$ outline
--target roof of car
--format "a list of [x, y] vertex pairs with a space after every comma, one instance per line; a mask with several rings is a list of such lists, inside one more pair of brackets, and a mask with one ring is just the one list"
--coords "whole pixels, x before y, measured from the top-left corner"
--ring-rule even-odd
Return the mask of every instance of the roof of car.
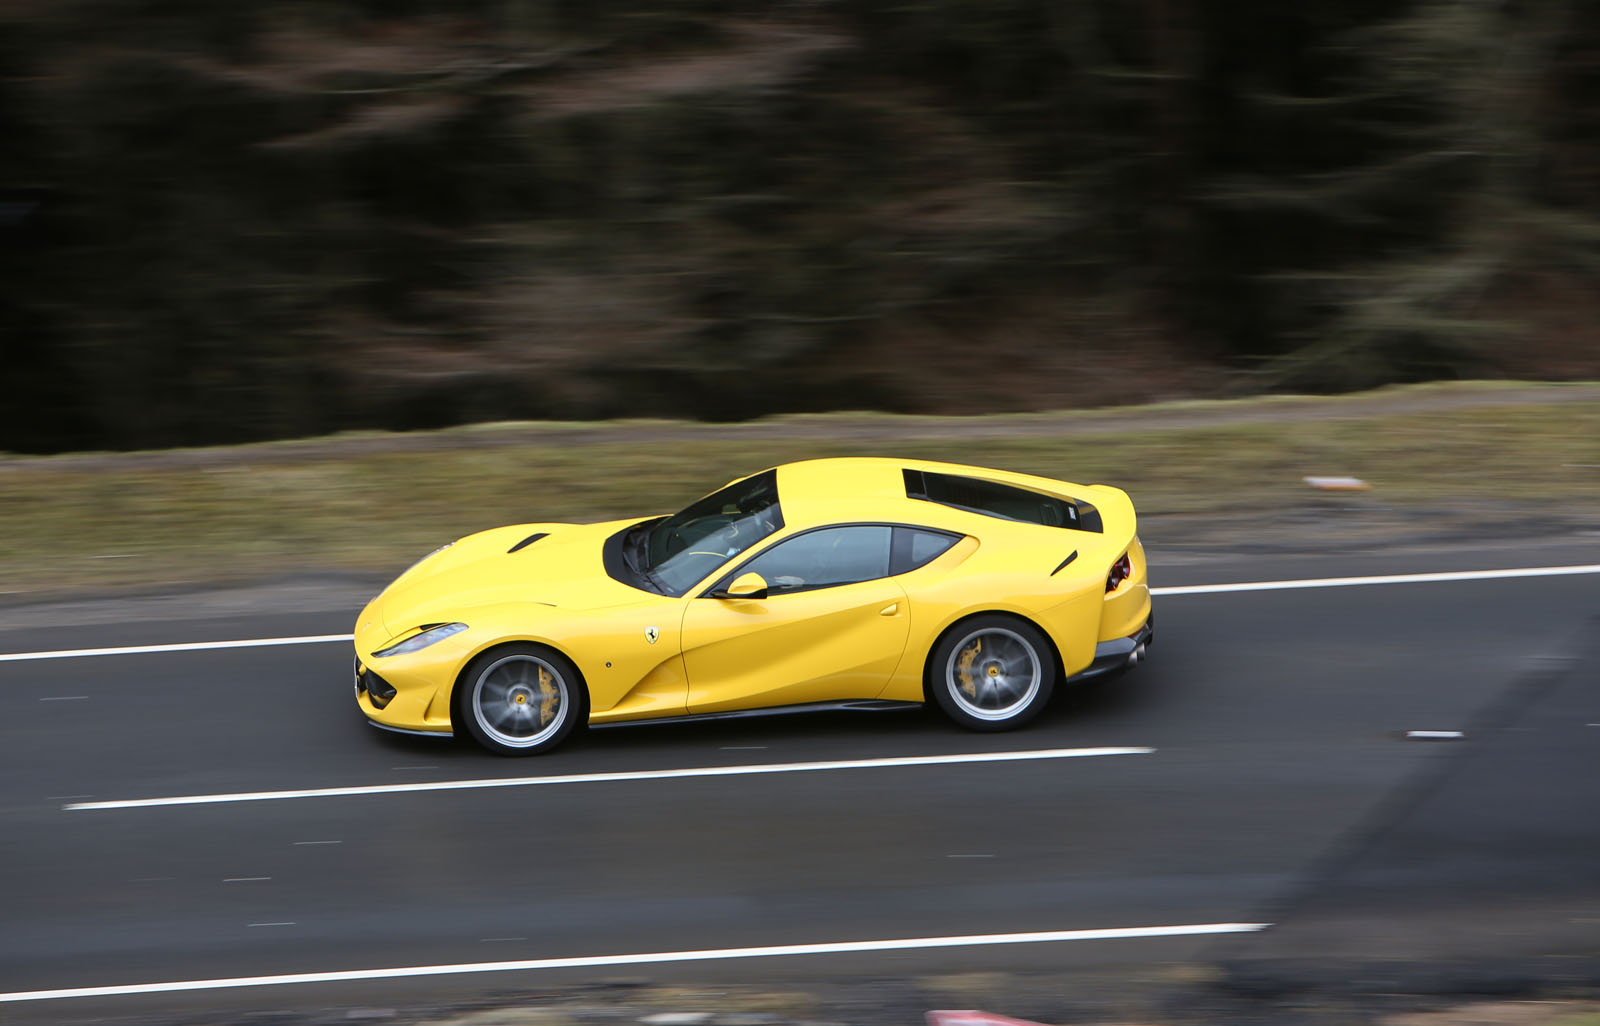
[[874, 521], [938, 524], [948, 522], [952, 513], [963, 519], [972, 515], [907, 497], [904, 473], [907, 469], [939, 472], [1005, 483], [1062, 495], [1065, 482], [999, 470], [922, 460], [875, 457], [843, 457], [804, 461], [777, 466], [779, 499], [787, 526], [806, 527], [828, 523]]

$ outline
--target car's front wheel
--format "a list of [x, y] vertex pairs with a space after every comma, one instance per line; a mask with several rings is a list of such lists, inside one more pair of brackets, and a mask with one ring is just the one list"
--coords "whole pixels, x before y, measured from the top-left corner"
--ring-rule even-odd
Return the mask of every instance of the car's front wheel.
[[980, 731], [998, 731], [1016, 728], [1035, 718], [1051, 697], [1056, 676], [1055, 653], [1042, 632], [1025, 620], [994, 613], [963, 621], [942, 636], [930, 655], [928, 667], [930, 692], [941, 709], [961, 726]]
[[457, 683], [456, 719], [479, 744], [501, 755], [526, 755], [547, 751], [562, 743], [587, 716], [587, 692], [577, 668], [561, 654], [545, 646], [523, 643], [494, 648], [475, 659]]

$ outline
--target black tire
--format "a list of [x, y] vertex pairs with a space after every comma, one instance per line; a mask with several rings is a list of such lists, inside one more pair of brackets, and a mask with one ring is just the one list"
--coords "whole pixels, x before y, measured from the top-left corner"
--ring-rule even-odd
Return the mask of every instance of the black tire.
[[587, 688], [578, 669], [565, 657], [550, 647], [529, 643], [512, 643], [491, 649], [472, 661], [457, 680], [453, 712], [455, 721], [473, 740], [495, 754], [514, 756], [538, 754], [552, 750], [588, 719]]
[[944, 713], [961, 726], [975, 731], [994, 732], [1019, 728], [1036, 717], [1050, 699], [1059, 670], [1053, 647], [1038, 627], [1020, 618], [1003, 614], [984, 614], [959, 622], [943, 634], [930, 653], [926, 669], [928, 691]]

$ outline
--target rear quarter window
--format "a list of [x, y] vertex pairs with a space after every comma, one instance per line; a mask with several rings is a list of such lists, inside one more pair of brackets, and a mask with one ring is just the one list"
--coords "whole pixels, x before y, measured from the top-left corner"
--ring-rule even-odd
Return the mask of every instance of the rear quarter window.
[[892, 561], [892, 572], [898, 574], [921, 568], [941, 555], [958, 542], [962, 536], [942, 531], [909, 527], [896, 527], [894, 535], [894, 551]]

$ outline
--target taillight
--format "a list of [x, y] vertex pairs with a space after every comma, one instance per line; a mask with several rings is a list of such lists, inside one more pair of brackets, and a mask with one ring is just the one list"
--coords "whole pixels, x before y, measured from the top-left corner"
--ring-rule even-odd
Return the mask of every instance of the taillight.
[[1108, 593], [1115, 590], [1120, 584], [1131, 576], [1131, 563], [1129, 555], [1125, 553], [1111, 567], [1107, 578], [1106, 589]]

